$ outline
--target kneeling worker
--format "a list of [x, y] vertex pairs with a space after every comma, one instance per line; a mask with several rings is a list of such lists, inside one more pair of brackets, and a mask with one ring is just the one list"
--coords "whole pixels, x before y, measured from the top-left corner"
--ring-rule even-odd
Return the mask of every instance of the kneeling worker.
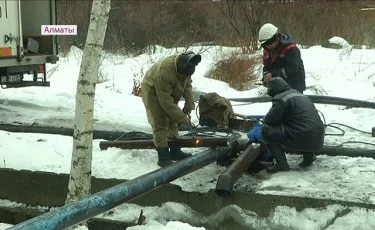
[[313, 103], [310, 98], [296, 90], [291, 88], [281, 77], [274, 77], [268, 83], [267, 94], [272, 97], [272, 107], [266, 115], [264, 119], [264, 124], [262, 128], [254, 129], [248, 133], [249, 140], [252, 141], [259, 139], [263, 139], [277, 163], [271, 167], [266, 171], [273, 173], [280, 171], [289, 171], [289, 166], [284, 151], [284, 147], [288, 147], [294, 149], [303, 154], [303, 160], [300, 164], [300, 167], [306, 167], [311, 165], [316, 158], [314, 152], [323, 149], [325, 131], [323, 123]]
[[[178, 55], [171, 55], [157, 62], [147, 71], [143, 80], [141, 88], [142, 100], [145, 106], [147, 114], [148, 122], [151, 126], [153, 130], [153, 141], [158, 154], [158, 160], [157, 164], [161, 167], [167, 166], [176, 161], [189, 157], [192, 154], [181, 151], [181, 148], [168, 148], [168, 138], [178, 138], [178, 124], [190, 124], [189, 114], [195, 109], [195, 105], [193, 97], [191, 75], [195, 72], [195, 68], [201, 60], [201, 55], [189, 51]], [[182, 96], [185, 100], [185, 104], [182, 110], [177, 106]]]

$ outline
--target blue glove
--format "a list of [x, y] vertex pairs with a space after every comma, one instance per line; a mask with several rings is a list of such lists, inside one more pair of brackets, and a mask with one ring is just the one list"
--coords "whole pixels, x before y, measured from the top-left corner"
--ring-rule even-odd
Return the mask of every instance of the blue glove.
[[253, 128], [250, 132], [249, 131], [247, 135], [249, 139], [249, 141], [254, 142], [258, 142], [263, 143], [264, 141], [261, 133], [262, 125], [259, 123], [255, 123], [257, 124], [254, 124]]

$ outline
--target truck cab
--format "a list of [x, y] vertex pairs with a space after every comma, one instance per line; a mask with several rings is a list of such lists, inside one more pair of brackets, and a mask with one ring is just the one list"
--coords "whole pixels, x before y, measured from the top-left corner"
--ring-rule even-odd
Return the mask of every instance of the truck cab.
[[41, 30], [42, 25], [56, 25], [57, 21], [56, 6], [56, 0], [0, 0], [0, 84], [2, 88], [12, 88], [32, 86], [50, 86], [50, 82], [47, 81], [46, 68], [47, 63], [55, 64], [58, 60], [58, 47], [56, 35], [42, 35]]

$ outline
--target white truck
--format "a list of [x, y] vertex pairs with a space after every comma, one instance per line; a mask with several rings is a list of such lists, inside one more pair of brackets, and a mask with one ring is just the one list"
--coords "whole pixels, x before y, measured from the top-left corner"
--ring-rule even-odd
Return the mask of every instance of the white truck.
[[0, 84], [2, 88], [13, 88], [31, 86], [50, 86], [50, 82], [47, 81], [46, 70], [46, 63], [56, 64], [58, 60], [58, 47], [56, 35], [41, 35], [41, 25], [56, 25], [57, 21], [56, 4], [56, 0], [0, 0]]

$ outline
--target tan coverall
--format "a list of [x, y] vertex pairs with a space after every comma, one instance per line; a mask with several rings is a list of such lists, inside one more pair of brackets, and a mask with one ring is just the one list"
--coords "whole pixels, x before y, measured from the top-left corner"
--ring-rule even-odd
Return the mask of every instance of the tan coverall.
[[148, 122], [152, 127], [153, 131], [153, 141], [156, 147], [164, 148], [168, 146], [168, 138], [178, 137], [178, 124], [183, 123], [186, 118], [186, 116], [178, 106], [177, 104], [182, 97], [184, 97], [185, 101], [184, 109], [191, 111], [195, 109], [192, 88], [192, 82], [191, 77], [186, 78], [177, 72], [177, 66], [176, 64], [178, 56], [176, 55], [172, 55], [161, 60], [156, 63], [147, 71], [143, 80], [141, 88], [142, 100], [145, 106], [147, 114]]

